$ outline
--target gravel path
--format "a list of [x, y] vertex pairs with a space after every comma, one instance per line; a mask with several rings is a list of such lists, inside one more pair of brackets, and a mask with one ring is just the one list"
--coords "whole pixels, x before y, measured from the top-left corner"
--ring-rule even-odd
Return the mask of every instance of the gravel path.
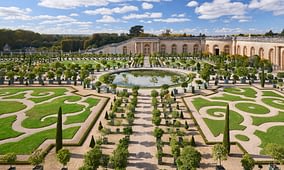
[[153, 125], [151, 120], [152, 114], [151, 97], [144, 93], [143, 94], [142, 96], [138, 96], [138, 103], [135, 115], [136, 118], [134, 122], [133, 129], [133, 133], [130, 137], [129, 153], [130, 153], [127, 170], [144, 169], [146, 170], [157, 169], [157, 161], [155, 155], [156, 151], [157, 153], [155, 142], [156, 144], [155, 138], [152, 134], [154, 130], [154, 125]]
[[[273, 107], [262, 102], [262, 98], [275, 98], [275, 102], [276, 100], [281, 98], [266, 96], [261, 96], [263, 95], [262, 91], [256, 88], [250, 87], [257, 91], [256, 98], [252, 98], [256, 101], [249, 101], [245, 103], [254, 103], [264, 106], [270, 110], [270, 112], [266, 114], [258, 114], [248, 113], [243, 111], [234, 106], [238, 103], [244, 103], [243, 101], [236, 101], [230, 102], [222, 100], [214, 100], [209, 98], [214, 97], [222, 97], [225, 92], [220, 92], [209, 97], [203, 96], [198, 96], [186, 98], [185, 99], [186, 102], [206, 137], [208, 141], [216, 142], [218, 141], [222, 141], [223, 136], [222, 134], [216, 137], [212, 134], [210, 130], [204, 121], [204, 117], [213, 120], [223, 120], [225, 117], [215, 117], [208, 114], [207, 110], [215, 108], [223, 108], [219, 106], [211, 106], [203, 107], [198, 112], [192, 102], [196, 98], [203, 98], [210, 101], [228, 102], [231, 110], [235, 111], [244, 117], [244, 121], [240, 124], [247, 128], [243, 130], [231, 130], [231, 137], [232, 141], [236, 141], [240, 143], [244, 147], [248, 153], [255, 155], [256, 157], [260, 157], [260, 152], [262, 148], [260, 146], [262, 141], [254, 133], [257, 131], [267, 132], [268, 129], [275, 126], [284, 126], [284, 122], [270, 122], [264, 123], [258, 126], [253, 125], [253, 117], [270, 117], [277, 116], [281, 110]], [[235, 136], [239, 134], [247, 136], [249, 139], [249, 141], [242, 141], [238, 140]], [[248, 98], [241, 95], [231, 94], [230, 95], [237, 96], [241, 96], [244, 98]], [[283, 95], [280, 93], [275, 91], [276, 94]], [[214, 113], [217, 114], [219, 113]]]

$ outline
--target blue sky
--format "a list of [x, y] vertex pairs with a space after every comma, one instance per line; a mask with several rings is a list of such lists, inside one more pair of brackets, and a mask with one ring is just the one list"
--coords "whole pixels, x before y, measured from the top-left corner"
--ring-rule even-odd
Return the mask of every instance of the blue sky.
[[19, 29], [31, 30], [36, 32], [50, 34], [89, 34], [101, 32], [127, 33], [130, 27], [134, 25], [144, 25], [145, 32], [159, 34], [167, 29], [171, 29], [175, 33], [179, 33], [196, 34], [203, 33], [207, 35], [225, 35], [243, 33], [264, 33], [271, 29], [275, 32], [280, 32], [284, 27], [284, 0], [198, 0], [194, 1], [190, 0], [11, 0], [7, 1], [0, 1], [0, 28]]

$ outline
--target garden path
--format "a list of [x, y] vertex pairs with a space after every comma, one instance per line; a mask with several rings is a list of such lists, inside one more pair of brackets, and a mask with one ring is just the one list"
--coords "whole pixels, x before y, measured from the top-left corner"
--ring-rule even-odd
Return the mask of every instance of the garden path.
[[130, 137], [129, 153], [130, 153], [127, 169], [132, 170], [139, 169], [143, 169], [147, 170], [152, 169], [157, 169], [157, 161], [155, 155], [156, 151], [157, 152], [155, 143], [156, 143], [154, 135], [153, 137], [154, 126], [151, 121], [152, 113], [151, 98], [149, 93], [143, 93], [143, 95], [139, 95], [138, 98], [138, 103], [135, 115], [136, 118], [133, 125], [133, 133]]
[[[262, 99], [267, 98], [271, 98], [275, 99], [274, 102], [282, 99], [278, 97], [267, 96], [263, 96], [263, 92], [256, 88], [252, 88], [257, 92], [253, 102], [246, 102], [249, 103], [255, 103], [259, 105], [264, 106], [270, 110], [268, 114], [258, 114], [248, 113], [237, 108], [236, 104], [240, 103], [244, 103], [244, 101], [229, 101], [230, 110], [236, 111], [238, 113], [245, 119], [241, 124], [247, 128], [243, 130], [231, 130], [231, 135], [232, 141], [238, 141], [245, 149], [249, 153], [260, 157], [261, 145], [261, 141], [258, 136], [255, 135], [255, 133], [258, 129], [258, 131], [267, 132], [268, 129], [275, 126], [284, 126], [284, 123], [280, 121], [278, 122], [267, 122], [262, 124], [258, 126], [253, 124], [253, 117], [260, 117], [265, 118], [277, 116], [281, 110], [273, 107], [263, 102]], [[197, 96], [185, 98], [186, 105], [187, 104], [202, 130], [208, 141], [215, 142], [221, 141], [223, 137], [222, 133], [221, 135], [215, 137], [210, 130], [204, 120], [205, 118], [213, 120], [223, 120], [225, 117], [216, 117], [208, 114], [207, 110], [215, 108], [220, 108], [220, 106], [207, 106], [203, 107], [198, 111], [195, 107], [192, 102], [196, 98], [200, 97], [213, 102], [214, 101], [223, 102], [227, 103], [228, 101], [224, 100], [213, 100], [212, 97], [222, 97], [225, 92], [220, 92], [216, 94], [210, 95], [210, 97], [204, 96]], [[238, 140], [235, 136], [239, 134], [247, 136], [249, 139], [249, 141], [242, 141]], [[246, 99], [252, 99], [238, 94], [234, 94], [230, 93], [230, 95], [235, 96], [242, 97]], [[277, 94], [282, 95], [280, 92], [275, 91]], [[225, 113], [219, 113], [223, 115]]]

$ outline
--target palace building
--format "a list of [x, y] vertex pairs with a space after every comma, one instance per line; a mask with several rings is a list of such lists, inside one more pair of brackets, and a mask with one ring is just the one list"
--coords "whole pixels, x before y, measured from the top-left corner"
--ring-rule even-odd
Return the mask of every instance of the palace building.
[[218, 55], [222, 53], [232, 55], [239, 54], [237, 55], [251, 56], [258, 55], [262, 58], [270, 60], [275, 70], [284, 70], [284, 38], [277, 37], [140, 37], [138, 38], [134, 38], [120, 43], [110, 44], [96, 49], [92, 49], [91, 52], [95, 53], [110, 54], [142, 54], [146, 56], [156, 53], [165, 53], [169, 54], [174, 53], [180, 54], [181, 53], [194, 53], [207, 52], [211, 54]]

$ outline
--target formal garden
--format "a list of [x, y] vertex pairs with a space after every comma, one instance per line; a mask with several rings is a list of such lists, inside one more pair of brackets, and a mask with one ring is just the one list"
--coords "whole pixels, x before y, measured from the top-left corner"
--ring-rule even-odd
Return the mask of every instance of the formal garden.
[[[273, 144], [282, 149], [284, 145], [281, 130], [284, 125], [284, 100], [282, 91], [284, 73], [273, 74], [271, 62], [261, 59], [257, 56], [250, 58], [242, 56], [215, 56], [207, 54], [155, 54], [145, 57], [141, 55], [75, 54], [65, 53], [52, 56], [45, 55], [7, 56], [1, 58], [0, 71], [0, 103], [0, 124], [2, 128], [0, 135], [0, 155], [18, 154], [17, 161], [27, 161], [31, 154], [35, 156], [40, 148], [44, 154], [48, 154], [56, 142], [57, 157], [70, 155], [69, 150], [58, 148], [58, 129], [62, 129], [63, 146], [76, 147], [88, 142], [89, 151], [84, 154], [84, 163], [80, 169], [96, 168], [100, 167], [118, 169], [147, 167], [151, 169], [162, 169], [187, 168], [194, 169], [200, 166], [202, 155], [198, 148], [203, 146], [203, 140], [196, 141], [196, 136], [202, 135], [206, 143], [214, 145], [212, 157], [218, 160], [224, 159], [217, 154], [222, 151], [226, 155], [230, 154], [222, 146], [213, 144], [220, 143], [230, 132], [228, 142], [238, 143], [243, 151], [255, 156], [272, 155], [265, 151], [267, 147]], [[74, 86], [79, 89], [92, 95], [83, 96], [75, 91]], [[192, 157], [197, 158], [189, 161], [186, 157]], [[246, 160], [250, 160], [252, 156], [246, 155]], [[268, 85], [270, 89], [261, 89]], [[61, 163], [65, 166], [69, 160]]]
[[226, 107], [229, 103], [230, 111], [230, 126], [231, 140], [237, 142], [249, 153], [255, 155], [264, 154], [263, 149], [268, 143], [275, 143], [283, 145], [283, 136], [281, 131], [284, 125], [284, 120], [283, 113], [284, 105], [283, 94], [273, 90], [262, 90], [252, 87], [241, 86], [239, 87], [231, 87], [221, 88], [217, 90], [219, 92], [206, 96], [196, 96], [185, 99], [195, 119], [208, 142], [218, 142], [222, 141], [222, 135], [224, 131], [224, 125], [225, 121], [224, 118], [226, 111]]
[[[4, 155], [8, 153], [14, 153], [18, 155], [29, 155], [41, 146], [45, 146], [49, 147], [53, 143], [47, 140], [50, 139], [55, 139], [57, 118], [57, 114], [60, 107], [62, 108], [63, 138], [67, 140], [66, 142], [70, 144], [76, 144], [78, 140], [74, 140], [76, 135], [80, 140], [83, 134], [77, 134], [78, 132], [82, 133], [88, 128], [82, 125], [91, 126], [91, 120], [95, 115], [99, 113], [98, 103], [102, 102], [99, 97], [91, 96], [86, 97], [76, 94], [73, 89], [69, 88], [53, 87], [48, 87], [44, 88], [40, 87], [26, 87], [22, 88], [8, 87], [4, 88], [0, 88], [1, 109], [0, 118], [1, 131], [0, 138], [1, 139], [0, 146], [0, 154]], [[46, 150], [49, 148], [44, 147], [41, 149]], [[47, 145], [42, 144], [47, 143]]]

